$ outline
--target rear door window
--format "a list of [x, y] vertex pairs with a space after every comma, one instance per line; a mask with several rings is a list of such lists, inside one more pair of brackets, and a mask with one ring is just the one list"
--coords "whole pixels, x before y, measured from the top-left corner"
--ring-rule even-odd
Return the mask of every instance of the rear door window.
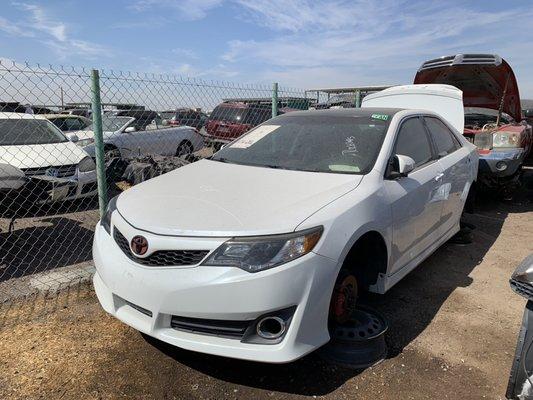
[[457, 140], [453, 134], [447, 126], [441, 121], [437, 118], [431, 117], [424, 117], [427, 126], [432, 139], [434, 143], [439, 157], [443, 157], [447, 155], [452, 153], [460, 147]]
[[395, 154], [408, 156], [412, 158], [415, 162], [416, 167], [420, 166], [430, 161], [432, 157], [431, 147], [428, 136], [420, 118], [417, 117], [411, 118], [403, 122], [398, 132], [395, 147]]

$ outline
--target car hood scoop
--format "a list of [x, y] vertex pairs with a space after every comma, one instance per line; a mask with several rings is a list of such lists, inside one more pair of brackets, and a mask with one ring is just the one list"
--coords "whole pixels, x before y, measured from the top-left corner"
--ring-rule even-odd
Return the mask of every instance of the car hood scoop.
[[362, 181], [362, 176], [350, 174], [320, 173], [285, 170], [238, 165], [206, 160], [202, 160], [145, 182], [126, 191], [118, 197], [117, 208], [123, 218], [136, 228], [158, 234], [182, 236], [217, 236], [221, 237], [261, 235], [290, 232], [313, 213], [356, 187]]

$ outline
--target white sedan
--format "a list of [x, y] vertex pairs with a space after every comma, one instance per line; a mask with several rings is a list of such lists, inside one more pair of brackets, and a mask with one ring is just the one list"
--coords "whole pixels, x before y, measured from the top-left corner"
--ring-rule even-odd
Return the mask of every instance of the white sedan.
[[[194, 128], [186, 126], [174, 127], [161, 125], [155, 117], [156, 112], [138, 112], [147, 114], [148, 118], [125, 116], [106, 114], [102, 115], [102, 123], [105, 153], [111, 157], [120, 156], [126, 158], [149, 154], [158, 154], [166, 156], [182, 156], [200, 150], [203, 146], [204, 139]], [[67, 136], [94, 157], [95, 152], [93, 127], [91, 123], [86, 129], [74, 132], [68, 132]]]
[[297, 359], [330, 341], [329, 328], [348, 320], [359, 291], [368, 290], [383, 294], [459, 230], [460, 217], [477, 170], [477, 151], [453, 126], [433, 111], [379, 108], [292, 112], [269, 120], [215, 154], [211, 159], [200, 161], [140, 184], [114, 198], [96, 229], [93, 251], [96, 270], [93, 283], [100, 303], [106, 311], [139, 331], [181, 348], [223, 356], [279, 364]]
[[0, 190], [13, 190], [19, 188], [19, 183], [15, 186], [9, 182], [15, 179], [18, 183], [31, 180], [43, 192], [39, 198], [42, 202], [61, 200], [69, 200], [93, 196], [97, 193], [95, 163], [87, 153], [66, 138], [64, 134], [53, 124], [41, 115], [17, 113], [0, 113]]

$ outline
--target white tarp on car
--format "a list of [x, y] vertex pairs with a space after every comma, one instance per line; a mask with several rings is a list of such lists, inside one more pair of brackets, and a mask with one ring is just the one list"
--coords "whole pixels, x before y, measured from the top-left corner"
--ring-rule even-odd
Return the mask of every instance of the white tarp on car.
[[363, 99], [362, 108], [378, 107], [401, 108], [410, 109], [429, 110], [435, 112], [448, 121], [459, 133], [463, 134], [464, 124], [464, 111], [462, 91], [451, 85], [437, 84], [423, 84], [419, 85], [411, 85], [395, 86], [367, 96]]

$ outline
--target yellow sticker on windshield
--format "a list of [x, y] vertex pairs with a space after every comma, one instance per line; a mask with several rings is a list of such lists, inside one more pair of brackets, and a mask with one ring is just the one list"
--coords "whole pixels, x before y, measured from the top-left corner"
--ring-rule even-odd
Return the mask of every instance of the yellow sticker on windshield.
[[263, 125], [256, 128], [247, 134], [230, 146], [232, 148], [247, 148], [249, 147], [270, 133], [276, 130], [280, 125]]

